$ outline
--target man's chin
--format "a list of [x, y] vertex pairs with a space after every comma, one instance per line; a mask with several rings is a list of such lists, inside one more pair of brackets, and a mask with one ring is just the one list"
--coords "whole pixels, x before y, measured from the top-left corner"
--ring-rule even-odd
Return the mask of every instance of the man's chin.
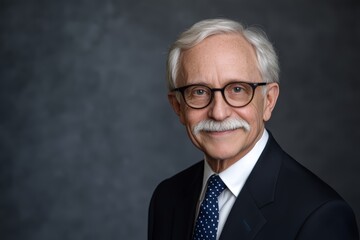
[[213, 154], [214, 153], [209, 153], [207, 154], [206, 155], [206, 159], [208, 163], [215, 172], [220, 172], [228, 168], [229, 167], [241, 158], [242, 157], [237, 156], [237, 154], [224, 153], [220, 154], [219, 153]]
[[206, 155], [213, 159], [218, 160], [224, 161], [235, 158], [239, 155], [240, 151], [239, 148], [234, 146], [234, 147], [214, 145], [212, 146], [210, 146], [205, 149], [202, 149], [205, 151]]

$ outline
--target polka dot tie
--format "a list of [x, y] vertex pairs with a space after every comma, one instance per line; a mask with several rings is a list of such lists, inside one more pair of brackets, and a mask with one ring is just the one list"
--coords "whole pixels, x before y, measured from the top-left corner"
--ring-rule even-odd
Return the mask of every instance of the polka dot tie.
[[216, 240], [218, 226], [219, 216], [218, 197], [221, 193], [226, 187], [226, 186], [223, 182], [219, 176], [214, 174], [209, 179], [207, 188], [204, 199], [201, 205], [198, 217], [196, 222], [193, 240]]

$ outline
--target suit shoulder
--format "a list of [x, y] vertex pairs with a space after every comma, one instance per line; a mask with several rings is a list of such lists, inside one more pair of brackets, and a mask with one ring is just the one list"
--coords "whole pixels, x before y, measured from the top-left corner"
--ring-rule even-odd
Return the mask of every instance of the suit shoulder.
[[279, 176], [279, 184], [292, 189], [292, 191], [296, 192], [296, 196], [302, 198], [303, 201], [308, 200], [324, 202], [330, 200], [342, 200], [341, 196], [330, 186], [321, 179], [311, 171], [298, 162], [288, 155], [282, 160], [282, 164]]
[[316, 202], [320, 204], [330, 199], [338, 199], [340, 197], [332, 188], [313, 173], [298, 162], [285, 152], [270, 134], [268, 142], [263, 152], [253, 170], [253, 172], [249, 178], [251, 177], [251, 191], [255, 194], [257, 199], [263, 199], [262, 194], [260, 194], [259, 186], [263, 186], [262, 192], [264, 192], [269, 195], [274, 193], [276, 197], [285, 200], [283, 201], [298, 203], [299, 205], [303, 205], [303, 203]]
[[155, 191], [155, 192], [160, 191], [162, 190], [167, 192], [167, 194], [172, 191], [177, 191], [185, 186], [189, 186], [193, 182], [201, 175], [200, 178], [202, 176], [203, 172], [203, 161], [199, 161], [199, 162], [185, 169], [171, 177], [164, 180], [158, 185]]

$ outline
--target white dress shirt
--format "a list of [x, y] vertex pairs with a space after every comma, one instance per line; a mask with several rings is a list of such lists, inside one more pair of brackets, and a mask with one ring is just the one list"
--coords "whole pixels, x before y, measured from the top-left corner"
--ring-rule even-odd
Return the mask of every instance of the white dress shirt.
[[[264, 129], [263, 135], [255, 145], [252, 150], [243, 157], [228, 168], [222, 172], [218, 174], [227, 187], [220, 195], [218, 199], [219, 205], [219, 221], [217, 235], [217, 240], [219, 237], [232, 207], [234, 203], [245, 183], [252, 170], [259, 158], [264, 149], [269, 137], [268, 132]], [[198, 209], [203, 199], [205, 194], [207, 182], [211, 175], [216, 174], [211, 168], [205, 158], [203, 184], [201, 193], [200, 198], [198, 204]]]

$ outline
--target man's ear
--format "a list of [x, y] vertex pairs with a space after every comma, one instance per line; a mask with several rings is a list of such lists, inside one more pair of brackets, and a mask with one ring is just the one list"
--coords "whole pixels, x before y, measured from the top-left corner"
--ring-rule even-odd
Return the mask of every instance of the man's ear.
[[181, 123], [184, 124], [185, 124], [185, 120], [183, 111], [182, 111], [180, 103], [175, 93], [168, 93], [168, 99], [174, 111], [178, 116]]
[[277, 83], [268, 83], [270, 84], [266, 85], [266, 92], [264, 100], [264, 106], [263, 119], [264, 121], [268, 121], [271, 117], [272, 112], [275, 107], [279, 94], [279, 84]]

